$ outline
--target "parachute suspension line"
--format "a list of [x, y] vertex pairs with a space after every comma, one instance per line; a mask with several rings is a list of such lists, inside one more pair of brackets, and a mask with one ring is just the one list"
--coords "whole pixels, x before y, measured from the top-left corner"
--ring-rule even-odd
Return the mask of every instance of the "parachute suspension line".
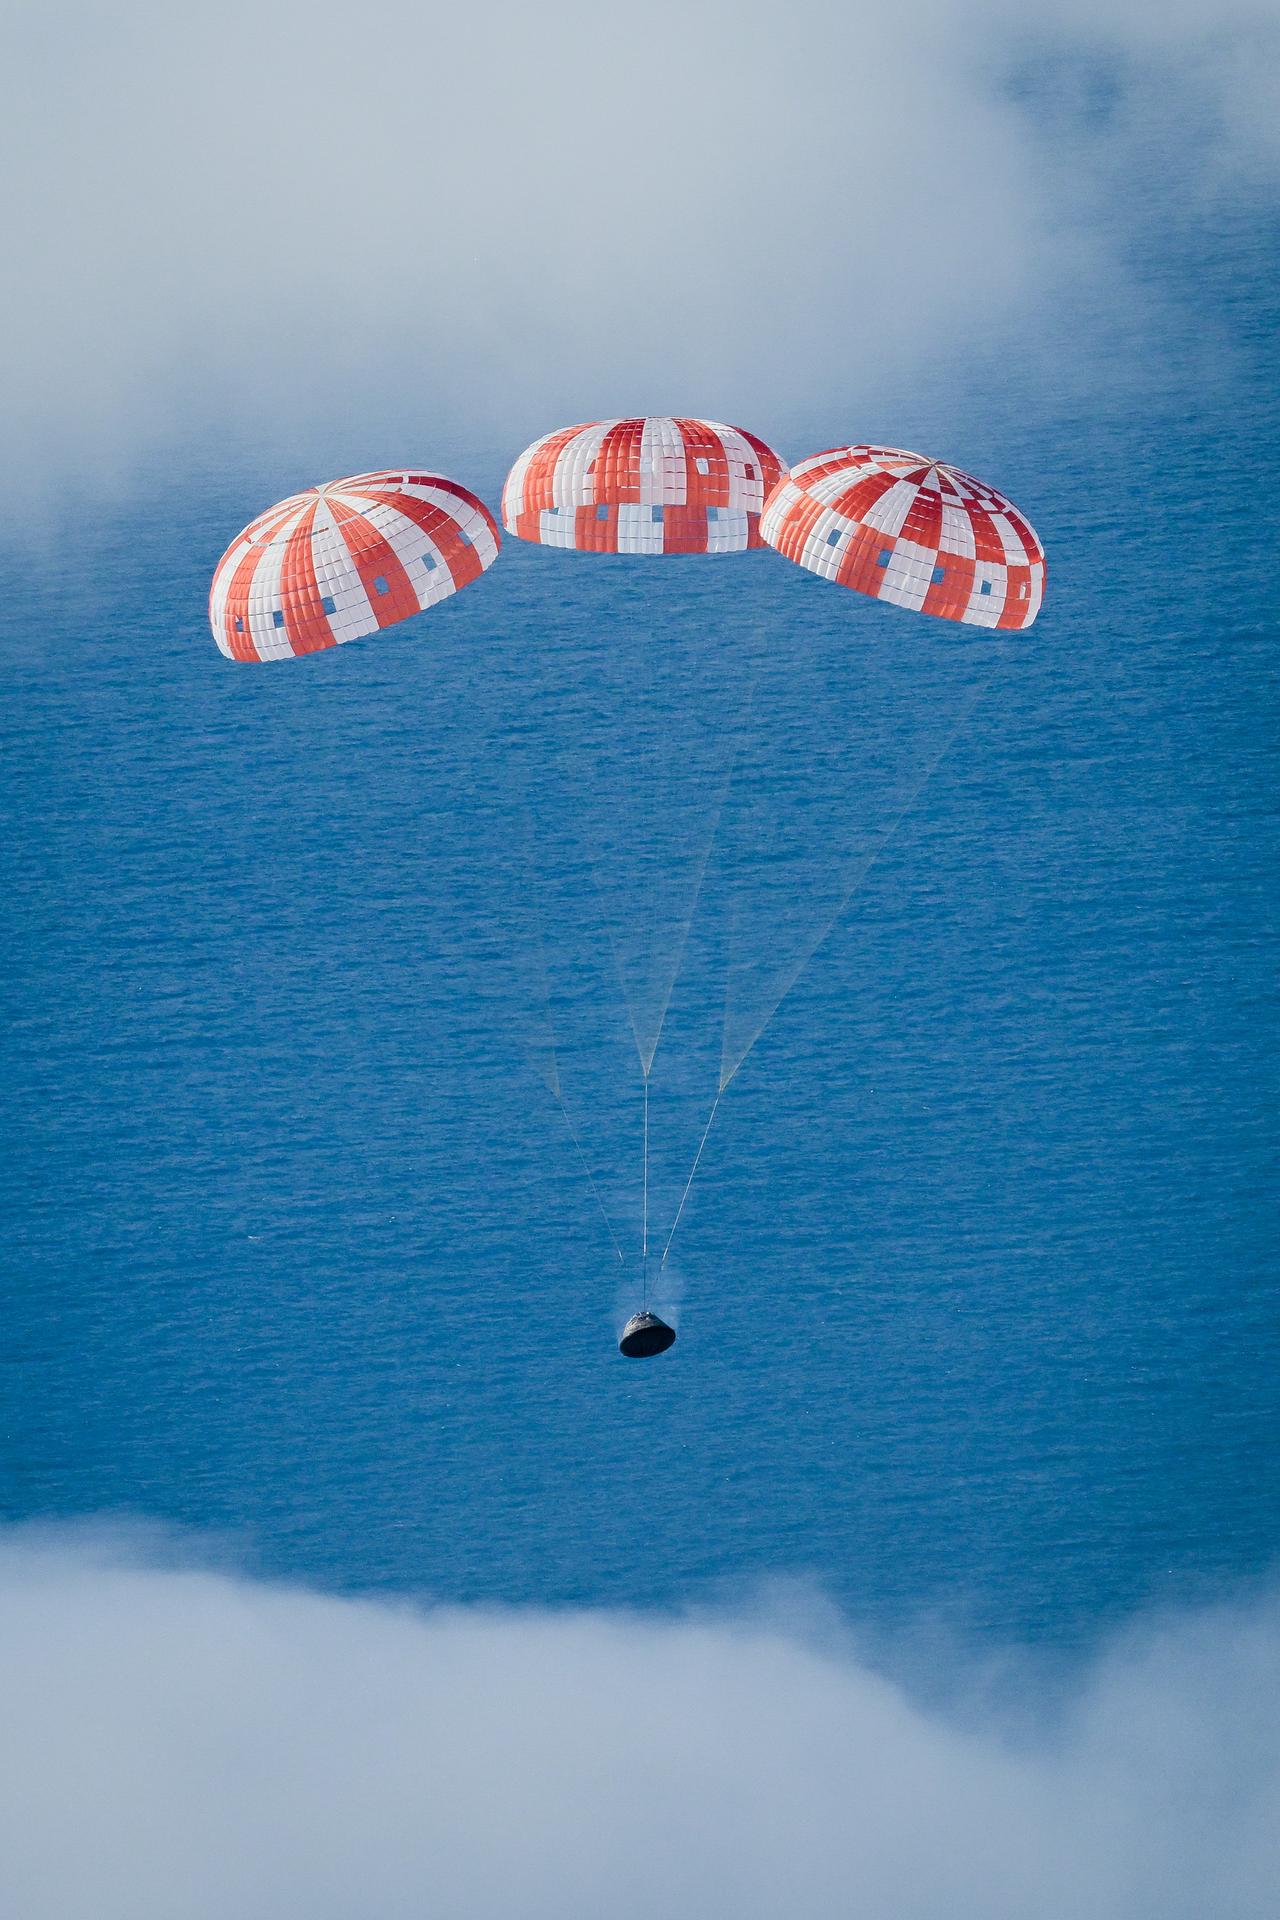
[[[735, 726], [732, 750], [725, 765], [709, 835], [699, 864], [693, 896], [682, 932], [675, 971], [662, 1011], [653, 1052], [660, 1038], [676, 977], [679, 973], [698, 901], [742, 748], [744, 733], [753, 705], [759, 667], [754, 662], [746, 696]], [[642, 1253], [642, 1304], [647, 1311], [649, 1277], [648, 1254], [648, 1117], [649, 1081], [653, 1054], [644, 1070], [644, 1167]], [[723, 1085], [717, 1093], [659, 1263], [659, 1271], [665, 1268], [669, 1252], [724, 1090]], [[715, 744], [718, 750], [723, 727], [717, 729]]]
[[[533, 921], [533, 941], [547, 1033], [549, 1065], [540, 1065], [535, 1058], [531, 1061], [559, 1110], [618, 1261], [625, 1266], [625, 1257], [579, 1137], [563, 1099], [556, 1050], [555, 1030], [545, 948], [540, 920], [535, 910]], [[537, 891], [534, 882], [534, 831], [532, 814], [526, 794], [522, 804], [523, 856], [526, 875], [526, 892], [530, 901], [536, 903]]]
[[723, 1087], [718, 1090], [705, 1127], [661, 1258], [660, 1269], [664, 1267], [690, 1192], [724, 1089]]
[[[745, 699], [735, 724], [732, 750], [725, 763], [716, 807], [706, 845], [699, 865], [693, 897], [684, 925], [676, 965], [678, 975], [706, 872], [741, 754], [745, 731], [752, 711], [760, 668], [758, 661], [753, 661]], [[725, 1081], [718, 1089], [659, 1262], [659, 1273], [664, 1269], [681, 1218], [725, 1087]], [[645, 1309], [648, 1301], [648, 1103], [649, 1081], [653, 1054], [644, 1069], [644, 1167], [642, 1289]], [[664, 1023], [674, 979], [661, 1015], [654, 1051]], [[716, 746], [718, 750], [723, 729], [722, 725], [716, 732]]]
[[[596, 895], [601, 906], [611, 958], [643, 1076], [650, 1076], [679, 975], [705, 880], [742, 751], [760, 672], [758, 659], [752, 659], [745, 698], [734, 723], [719, 722], [712, 736], [712, 761], [721, 764], [718, 793], [708, 835], [695, 872], [692, 895], [678, 931], [678, 944], [652, 1040], [647, 1052], [637, 1024], [620, 952], [608, 911], [609, 897], [602, 877], [603, 853], [587, 827], [581, 827], [582, 841], [588, 857]], [[651, 926], [656, 918], [656, 880], [651, 867], [646, 881], [648, 922]], [[634, 742], [637, 758], [636, 779], [652, 780], [652, 766], [639, 767], [640, 744]], [[721, 761], [724, 737], [730, 723], [735, 734], [730, 752]], [[629, 611], [626, 617], [634, 627], [634, 613]], [[756, 629], [757, 638], [765, 631], [762, 626]]]
[[[578, 822], [581, 839], [586, 851], [614, 970], [642, 1073], [647, 1079], [656, 1049], [656, 1040], [647, 1060], [610, 912], [610, 898], [602, 876], [603, 852], [598, 838], [584, 818]], [[639, 783], [643, 745], [633, 727], [628, 736], [628, 745], [633, 764], [633, 777], [623, 783], [624, 794]], [[634, 633], [636, 625], [635, 596], [624, 594], [623, 606], [617, 620]], [[653, 881], [651, 873], [647, 883], [649, 891], [647, 910], [648, 924], [653, 922]], [[634, 822], [634, 805], [627, 801], [630, 821]], [[646, 786], [651, 777], [646, 768]]]
[[873, 851], [857, 863], [832, 913], [793, 966], [772, 1004], [734, 1060], [729, 1065], [728, 1036], [730, 977], [726, 975], [726, 999], [720, 1087], [721, 1093], [730, 1084], [782, 1004], [837, 925], [870, 872], [882, 856], [1009, 656], [1008, 642], [999, 649], [988, 673], [982, 677], [964, 704], [959, 716], [935, 751], [925, 759], [923, 769], [898, 808]]
[[642, 1215], [642, 1307], [647, 1309], [648, 1289], [648, 1227], [649, 1205], [649, 1074], [645, 1073], [643, 1085], [643, 1192]]
[[625, 1257], [579, 1139], [561, 1095], [553, 1091], [553, 1096], [565, 1122], [571, 1140], [619, 1262], [625, 1266]]
[[[642, 1311], [647, 1311], [649, 1286], [648, 1243], [649, 1196], [649, 1086], [654, 1056], [660, 1040], [671, 990], [669, 986], [646, 1059], [642, 1053], [643, 1092], [642, 1161], [642, 1255], [641, 1259]], [[641, 737], [637, 743], [643, 759], [642, 771], [649, 801], [652, 806], [660, 735], [646, 741]], [[652, 651], [646, 646], [643, 651], [646, 675], [645, 697], [640, 706], [642, 731], [646, 725], [652, 728], [653, 686]], [[647, 861], [645, 910], [650, 933], [656, 924], [657, 886], [653, 860]], [[630, 608], [630, 624], [634, 633], [637, 625], [634, 596]]]
[[[682, 926], [673, 970], [661, 1011], [646, 1074], [651, 1070], [677, 980], [679, 976], [705, 878], [741, 752], [744, 730], [752, 709], [758, 669], [753, 668], [744, 704], [738, 716], [732, 751], [725, 762], [718, 798], [709, 833], [697, 870], [693, 894]], [[724, 727], [722, 723], [716, 730], [714, 740], [715, 751], [718, 758]]]

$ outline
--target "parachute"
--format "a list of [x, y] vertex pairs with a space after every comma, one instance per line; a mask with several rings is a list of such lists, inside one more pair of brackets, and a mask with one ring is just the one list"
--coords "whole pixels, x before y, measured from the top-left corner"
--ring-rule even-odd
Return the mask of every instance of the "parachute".
[[531, 444], [512, 467], [502, 494], [502, 519], [508, 532], [543, 545], [599, 553], [644, 554], [736, 553], [761, 546], [759, 524], [764, 498], [786, 470], [769, 445], [742, 429], [703, 419], [657, 417], [608, 420], [560, 429]]
[[[701, 723], [691, 722], [693, 738], [674, 739], [666, 718], [673, 698], [697, 708], [718, 675], [739, 695], [731, 649], [708, 646], [687, 621], [667, 623], [658, 644], [660, 599], [625, 561], [679, 554], [737, 554], [761, 548], [760, 517], [765, 498], [786, 470], [768, 443], [743, 429], [702, 418], [638, 417], [571, 425], [536, 440], [515, 462], [504, 485], [501, 516], [508, 532], [540, 546], [622, 557], [598, 599], [607, 662], [627, 724], [608, 722], [591, 755], [590, 787], [611, 794], [604, 805], [575, 780], [577, 837], [585, 841], [609, 928], [610, 947], [637, 1048], [643, 1086], [642, 1312], [623, 1331], [621, 1351], [634, 1358], [662, 1352], [676, 1336], [649, 1312], [649, 1087], [652, 1067], [726, 793], [736, 747], [722, 716], [724, 700], [707, 700]], [[582, 1148], [559, 1091], [544, 1074], [580, 1154]], [[551, 836], [544, 830], [529, 838], [545, 845]]]
[[920, 635], [910, 648], [870, 632], [850, 660], [857, 678], [838, 789], [826, 797], [804, 775], [818, 755], [809, 753], [802, 719], [789, 744], [775, 723], [769, 787], [782, 797], [763, 882], [736, 902], [727, 972], [719, 1084], [662, 1257], [665, 1263], [721, 1099], [771, 1018], [839, 920], [986, 691], [1005, 656], [1004, 633], [1029, 628], [1041, 609], [1046, 563], [1039, 537], [1008, 497], [960, 469], [903, 449], [861, 443], [830, 450], [799, 462], [775, 484], [765, 503], [758, 531], [765, 544], [812, 573], [899, 607], [991, 631], [998, 644], [959, 649]]
[[368, 635], [437, 604], [477, 579], [495, 560], [501, 539], [491, 514], [478, 498], [450, 478], [422, 471], [376, 471], [311, 488], [274, 506], [253, 520], [229, 547], [214, 572], [209, 601], [209, 619], [218, 648], [229, 659], [261, 662], [319, 651]]
[[1041, 607], [1045, 576], [1045, 555], [1035, 531], [1008, 498], [958, 468], [900, 449], [861, 444], [825, 451], [797, 464], [769, 495], [759, 528], [763, 540], [786, 557], [822, 577], [892, 604], [975, 626], [1015, 630], [1030, 627]]
[[[838, 921], [994, 679], [1007, 653], [1007, 633], [1030, 627], [1042, 606], [1045, 576], [1044, 548], [1028, 520], [1005, 495], [957, 467], [904, 449], [860, 443], [828, 450], [796, 463], [766, 500], [759, 531], [766, 544], [813, 574], [894, 606], [985, 630], [963, 649], [921, 628], [905, 646], [905, 634], [865, 630], [856, 656], [862, 684], [852, 712], [840, 788], [850, 804], [842, 819], [835, 792], [821, 809], [812, 790], [799, 790], [785, 830], [787, 850], [774, 860], [772, 885], [741, 905], [727, 983], [720, 1088], [722, 1094], [782, 1002]], [[791, 913], [789, 901], [803, 898], [813, 908], [809, 923]]]

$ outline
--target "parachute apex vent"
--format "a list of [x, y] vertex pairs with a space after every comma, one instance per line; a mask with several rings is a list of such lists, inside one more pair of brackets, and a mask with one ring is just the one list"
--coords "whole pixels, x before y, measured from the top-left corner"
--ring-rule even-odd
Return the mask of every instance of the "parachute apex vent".
[[675, 1330], [653, 1312], [643, 1311], [633, 1315], [626, 1323], [619, 1341], [620, 1352], [627, 1358], [645, 1358], [664, 1352], [676, 1341]]

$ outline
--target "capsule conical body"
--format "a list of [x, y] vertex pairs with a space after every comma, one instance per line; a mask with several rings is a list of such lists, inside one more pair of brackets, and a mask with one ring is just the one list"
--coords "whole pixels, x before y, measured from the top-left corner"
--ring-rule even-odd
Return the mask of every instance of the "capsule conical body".
[[676, 1331], [655, 1314], [646, 1310], [635, 1314], [626, 1323], [619, 1341], [620, 1352], [626, 1357], [635, 1358], [649, 1357], [666, 1351], [676, 1340]]

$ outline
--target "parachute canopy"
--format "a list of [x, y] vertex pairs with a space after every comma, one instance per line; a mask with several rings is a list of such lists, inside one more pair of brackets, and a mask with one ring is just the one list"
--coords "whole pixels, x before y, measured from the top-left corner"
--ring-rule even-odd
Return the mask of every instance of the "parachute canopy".
[[291, 497], [257, 517], [228, 548], [214, 574], [208, 607], [216, 645], [231, 660], [266, 661], [322, 650], [376, 632], [435, 604], [474, 581], [495, 560], [501, 539], [491, 514], [478, 498], [451, 479], [421, 471], [380, 471], [331, 482]]
[[504, 488], [501, 514], [507, 530], [526, 540], [583, 551], [626, 554], [733, 553], [760, 546], [759, 519], [766, 494], [785, 473], [785, 465], [766, 443], [742, 429], [700, 419], [652, 417], [610, 420], [563, 428], [536, 441], [515, 461]]
[[862, 444], [830, 450], [798, 463], [774, 489], [766, 503], [759, 529], [765, 542], [810, 571], [884, 601], [964, 623], [988, 628], [1019, 629], [1031, 626], [1041, 606], [1045, 575], [1044, 551], [1032, 527], [1005, 496], [957, 468], [908, 451]]

